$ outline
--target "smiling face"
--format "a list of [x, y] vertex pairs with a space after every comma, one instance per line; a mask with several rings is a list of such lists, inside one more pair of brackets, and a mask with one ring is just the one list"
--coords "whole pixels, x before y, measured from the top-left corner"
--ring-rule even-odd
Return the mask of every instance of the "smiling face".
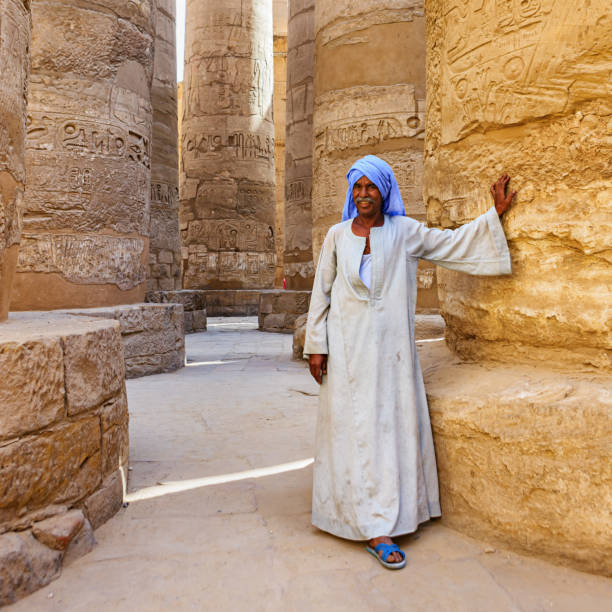
[[378, 188], [369, 178], [364, 175], [354, 183], [352, 194], [353, 200], [359, 215], [365, 217], [377, 217], [381, 211], [382, 205], [382, 196]]

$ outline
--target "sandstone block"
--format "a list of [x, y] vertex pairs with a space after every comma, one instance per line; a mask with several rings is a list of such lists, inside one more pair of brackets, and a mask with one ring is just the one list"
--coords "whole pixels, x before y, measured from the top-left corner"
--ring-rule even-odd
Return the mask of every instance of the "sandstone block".
[[117, 425], [112, 426], [102, 433], [101, 456], [102, 454], [102, 477], [104, 478], [117, 471], [120, 467], [127, 466], [129, 455], [129, 431], [127, 418]]
[[308, 314], [300, 315], [296, 320], [294, 325], [295, 329], [293, 336], [293, 360], [302, 360], [304, 357], [303, 353], [305, 342], [306, 327]]
[[52, 549], [60, 551], [64, 551], [72, 541], [77, 534], [82, 529], [85, 522], [85, 518], [81, 510], [73, 510], [65, 514], [56, 516], [34, 524], [32, 527], [32, 533], [39, 542]]
[[612, 520], [607, 502], [612, 485], [612, 466], [609, 460], [610, 442], [612, 438], [612, 384], [608, 377], [550, 370], [521, 365], [460, 363], [441, 343], [424, 345], [420, 350], [436, 447], [443, 520], [450, 526], [482, 539], [587, 571], [612, 575]]
[[18, 534], [11, 533], [0, 535], [0, 605], [7, 605], [44, 586], [60, 576], [61, 566], [62, 553], [48, 548], [36, 540], [29, 531]]
[[56, 426], [40, 435], [24, 437], [0, 448], [0, 463], [3, 467], [3, 472], [11, 476], [0, 481], [0, 526], [11, 527], [15, 518], [51, 504], [64, 503], [68, 505], [84, 498], [93, 492], [101, 481], [100, 430], [99, 417], [91, 416]]
[[64, 399], [64, 374], [63, 353], [60, 338], [20, 338], [14, 332], [16, 327], [12, 326], [4, 332], [0, 331], [0, 372], [2, 372], [2, 382], [0, 386], [0, 439], [8, 438], [39, 429], [63, 417], [65, 412]]
[[68, 414], [72, 415], [94, 408], [124, 389], [125, 368], [119, 325], [106, 323], [96, 330], [82, 334], [67, 335], [63, 338], [65, 354], [65, 375], [68, 406]]
[[84, 509], [87, 517], [93, 528], [96, 529], [107, 521], [121, 509], [124, 497], [125, 489], [123, 473], [127, 473], [126, 467], [117, 470], [106, 479], [98, 490], [88, 497], [84, 504]]
[[92, 551], [96, 544], [94, 533], [90, 522], [86, 519], [84, 519], [81, 529], [71, 541], [66, 550], [63, 560], [64, 566], [68, 566], [76, 560]]
[[192, 332], [201, 332], [207, 330], [207, 310], [199, 310], [193, 312]]

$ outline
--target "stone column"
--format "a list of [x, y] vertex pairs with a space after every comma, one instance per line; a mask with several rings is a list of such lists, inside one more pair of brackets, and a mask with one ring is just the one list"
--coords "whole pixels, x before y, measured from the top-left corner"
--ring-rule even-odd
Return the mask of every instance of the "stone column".
[[147, 284], [147, 291], [180, 289], [181, 281], [181, 249], [178, 219], [178, 150], [177, 109], [175, 0], [155, 0], [155, 49], [152, 94], [153, 116], [153, 129], [151, 163], [151, 183], [149, 273]]
[[21, 228], [21, 210], [25, 181], [24, 146], [26, 119], [26, 98], [29, 68], [30, 20], [29, 2], [22, 0], [5, 0], [0, 5], [0, 68], [2, 95], [0, 95], [0, 322], [7, 318], [12, 285], [16, 267]]
[[450, 229], [469, 221], [492, 206], [489, 185], [504, 171], [512, 177], [510, 188], [518, 191], [517, 200], [502, 220], [512, 257], [513, 275], [489, 278], [439, 271], [441, 310], [446, 321], [448, 345], [468, 362], [433, 345], [421, 351], [437, 457], [443, 522], [471, 535], [585, 570], [612, 575], [612, 518], [604, 501], [611, 491], [610, 441], [612, 434], [612, 328], [610, 314], [612, 278], [612, 100], [610, 93], [610, 58], [612, 54], [612, 23], [608, 0], [579, 3], [568, 0], [510, 0], [503, 2], [427, 0], [427, 130], [425, 174], [425, 194], [429, 222]]
[[287, 68], [287, 103], [285, 195], [284, 271], [287, 289], [308, 290], [312, 288], [314, 273], [312, 250], [312, 219], [311, 206], [312, 184], [312, 127], [314, 76], [314, 0], [290, 0], [289, 11]]
[[612, 369], [612, 331], [609, 312], [612, 281], [612, 167], [611, 163], [612, 103], [609, 78], [609, 55], [612, 51], [612, 31], [608, 1], [598, 0], [586, 8], [566, 0], [555, 3], [539, 0], [505, 2], [503, 7], [475, 2], [447, 3], [428, 1], [428, 130], [426, 192], [429, 221], [443, 227], [454, 227], [475, 217], [493, 204], [488, 187], [504, 171], [512, 177], [511, 188], [518, 191], [517, 202], [503, 220], [511, 250], [514, 271], [511, 277], [481, 278], [444, 271], [440, 273], [442, 307], [451, 346], [465, 357], [571, 362], [583, 366]]
[[[377, 154], [391, 165], [398, 181], [408, 215], [421, 221], [426, 219], [422, 194], [423, 148], [425, 125], [425, 24], [423, 0], [321, 0], [315, 4], [315, 91], [313, 124], [314, 138], [312, 207], [314, 257], [316, 262], [322, 242], [329, 227], [340, 221], [346, 190], [346, 173], [356, 159], [367, 154]], [[419, 267], [419, 287], [418, 306], [437, 307], [433, 265], [422, 262]]]
[[272, 287], [275, 273], [275, 215], [273, 95], [273, 0], [188, 0], [183, 113], [180, 147], [182, 169], [180, 179], [180, 208], [183, 254], [183, 287], [191, 289], [197, 288], [240, 289]]
[[153, 57], [152, 0], [140, 0], [127, 3], [117, 0], [102, 0], [85, 5], [78, 0], [32, 0], [33, 29], [31, 86], [29, 98], [26, 159], [28, 178], [25, 200], [24, 229], [13, 298], [14, 308], [20, 310], [42, 310], [73, 307], [103, 306], [142, 301], [146, 287], [149, 218], [151, 113], [150, 95]]
[[275, 287], [281, 287], [284, 274], [283, 263], [284, 230], [285, 222], [284, 191], [285, 171], [286, 92], [287, 80], [287, 38], [288, 16], [288, 0], [274, 0], [274, 115], [275, 145], [275, 192], [276, 196], [275, 223], [276, 232], [275, 241], [276, 260]]

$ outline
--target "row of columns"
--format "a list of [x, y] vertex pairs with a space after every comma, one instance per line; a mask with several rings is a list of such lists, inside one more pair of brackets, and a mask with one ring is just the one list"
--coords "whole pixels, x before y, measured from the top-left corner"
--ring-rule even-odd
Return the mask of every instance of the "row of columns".
[[[488, 184], [503, 170], [513, 175], [520, 200], [505, 221], [515, 268], [512, 278], [479, 279], [443, 272], [441, 292], [449, 339], [458, 351], [476, 356], [533, 356], [533, 349], [609, 368], [612, 345], [601, 302], [609, 293], [609, 196], [606, 184], [611, 171], [605, 155], [610, 111], [606, 60], [611, 38], [603, 0], [593, 3], [590, 11], [540, 7], [539, 3], [511, 3], [501, 12], [477, 4], [442, 11], [440, 0], [429, 0], [426, 195], [430, 223], [453, 228], [489, 207]], [[36, 309], [95, 306], [142, 301], [148, 278], [169, 279], [176, 288], [179, 244], [175, 222], [159, 223], [154, 251], [150, 215], [158, 203], [174, 220], [176, 207], [172, 58], [173, 3], [169, 0], [101, 1], [86, 8], [78, 0], [32, 0], [33, 35], [29, 51], [29, 1], [7, 0], [1, 4], [0, 43], [3, 81], [0, 174], [0, 317], [5, 317], [13, 275], [13, 309]], [[289, 13], [284, 248], [284, 275], [290, 288], [308, 288], [323, 235], [339, 219], [345, 187], [344, 175], [353, 159], [365, 153], [378, 153], [395, 168], [410, 215], [425, 218], [422, 192], [424, 115], [424, 9], [418, 0], [395, 0], [382, 6], [372, 0], [292, 0]], [[274, 284], [276, 242], [275, 154], [273, 107], [273, 0], [189, 0], [180, 160], [183, 285], [187, 288], [264, 288]], [[488, 26], [498, 15], [502, 30], [494, 45]], [[25, 115], [28, 57], [31, 61], [30, 88]], [[566, 136], [563, 147], [554, 146], [559, 129]], [[521, 48], [525, 27], [534, 43]], [[589, 48], [589, 71], [582, 68]], [[17, 251], [23, 210], [21, 249]]]

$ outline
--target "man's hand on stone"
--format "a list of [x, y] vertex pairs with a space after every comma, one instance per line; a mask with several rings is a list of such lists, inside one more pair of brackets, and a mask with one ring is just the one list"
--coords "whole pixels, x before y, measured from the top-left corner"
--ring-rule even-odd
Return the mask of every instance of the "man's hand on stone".
[[311, 354], [309, 357], [309, 364], [310, 372], [318, 384], [322, 384], [322, 376], [327, 373], [327, 354]]
[[491, 186], [490, 190], [494, 199], [494, 204], [499, 217], [509, 208], [516, 194], [516, 190], [507, 194], [507, 186], [510, 180], [510, 175], [504, 174]]

